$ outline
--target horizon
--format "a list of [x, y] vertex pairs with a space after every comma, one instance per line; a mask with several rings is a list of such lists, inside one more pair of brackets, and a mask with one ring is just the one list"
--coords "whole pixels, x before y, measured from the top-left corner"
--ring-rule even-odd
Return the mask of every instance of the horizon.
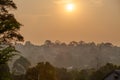
[[[74, 41], [78, 43], [82, 41], [88, 44], [89, 43], [95, 43], [95, 45], [101, 44], [104, 43], [105, 44], [106, 43], [110, 43], [114, 46], [120, 47], [120, 45], [116, 45], [110, 42], [99, 42], [89, 41], [91, 42], [87, 41], [79, 40], [81, 41]], [[25, 41], [21, 43], [20, 41], [20, 45], [21, 44], [25, 45], [27, 43], [25, 42], [29, 42], [34, 45], [39, 46], [43, 45], [45, 42], [46, 41], [48, 40], [46, 40], [41, 43], [39, 44], [32, 43], [34, 42], [29, 41]], [[55, 41], [50, 40], [53, 44], [54, 43], [57, 41], [60, 41], [60, 43], [64, 43], [68, 45], [70, 42], [71, 42], [73, 41], [65, 42], [66, 41], [54, 40]], [[18, 44], [19, 44], [19, 43], [18, 43]]]
[[[105, 42], [109, 42], [115, 45], [120, 45], [120, 36], [119, 38], [120, 30], [120, 15], [119, 17], [120, 11], [120, 4], [118, 0], [73, 0], [41, 0], [43, 1], [35, 0], [37, 1], [29, 0], [29, 2], [30, 3], [26, 5], [28, 2], [27, 0], [25, 1], [21, 1], [23, 0], [18, 1], [16, 0], [15, 2], [18, 8], [16, 12], [15, 10], [15, 15], [19, 22], [25, 26], [21, 26], [21, 30], [20, 30], [25, 39], [25, 41], [30, 41], [35, 44], [40, 44], [44, 42], [46, 40], [53, 40], [51, 41], [59, 40], [63, 42], [78, 41], [82, 40], [86, 42], [93, 42], [98, 43]], [[72, 4], [72, 6], [65, 7], [70, 4]], [[33, 5], [35, 6], [30, 6]]]

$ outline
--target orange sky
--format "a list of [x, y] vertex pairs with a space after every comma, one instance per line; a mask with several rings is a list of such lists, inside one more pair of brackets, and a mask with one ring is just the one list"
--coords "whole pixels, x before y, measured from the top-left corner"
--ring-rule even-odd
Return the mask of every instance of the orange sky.
[[[116, 45], [120, 45], [120, 1], [118, 0], [14, 0], [16, 3], [18, 7], [18, 10], [14, 12], [19, 22], [20, 22], [25, 26], [22, 26], [21, 31], [26, 41], [30, 41], [35, 44], [40, 44], [44, 42], [46, 40], [54, 40], [52, 41], [59, 40], [65, 42], [74, 41], [72, 40], [78, 41], [82, 40], [88, 42], [89, 42], [93, 41], [98, 43], [101, 42], [111, 42]], [[65, 11], [65, 5], [70, 2], [70, 3], [74, 3], [76, 9], [71, 12], [69, 12]]]

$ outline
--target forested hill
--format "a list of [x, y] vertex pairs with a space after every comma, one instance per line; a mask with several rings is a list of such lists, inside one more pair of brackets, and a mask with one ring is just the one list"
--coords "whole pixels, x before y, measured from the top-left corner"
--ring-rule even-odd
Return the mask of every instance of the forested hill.
[[44, 44], [37, 46], [39, 45], [35, 45], [28, 41], [23, 45], [24, 44], [17, 44], [16, 47], [21, 53], [19, 54], [21, 55], [28, 59], [31, 63], [33, 65], [39, 62], [47, 61], [51, 63], [53, 65], [58, 67], [75, 68], [97, 68], [108, 62], [111, 63], [120, 65], [120, 47], [115, 46], [110, 43], [104, 43], [96, 44], [93, 42], [87, 43], [83, 41], [77, 42], [73, 41], [67, 44], [62, 42], [58, 41], [53, 42], [49, 40], [46, 40]]

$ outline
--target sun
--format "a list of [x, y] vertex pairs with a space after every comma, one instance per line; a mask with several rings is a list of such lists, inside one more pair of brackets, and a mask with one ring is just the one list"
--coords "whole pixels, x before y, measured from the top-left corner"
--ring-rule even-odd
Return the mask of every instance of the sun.
[[74, 5], [73, 3], [68, 3], [66, 6], [66, 10], [70, 12], [72, 12], [73, 11], [75, 6]]

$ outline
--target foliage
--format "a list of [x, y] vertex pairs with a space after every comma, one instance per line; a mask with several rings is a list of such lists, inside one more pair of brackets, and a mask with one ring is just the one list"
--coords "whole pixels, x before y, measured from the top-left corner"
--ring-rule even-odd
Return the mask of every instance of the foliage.
[[110, 43], [104, 43], [96, 44], [93, 42], [86, 42], [80, 41], [82, 42], [77, 42], [73, 41], [69, 43], [65, 43], [58, 41], [53, 41], [47, 40], [44, 44], [41, 45], [37, 45], [33, 44], [29, 41], [27, 41], [24, 45], [22, 44], [17, 44], [18, 49], [21, 50], [22, 54], [23, 52], [23, 56], [25, 52], [27, 56], [28, 54], [29, 56], [29, 58], [27, 59], [31, 60], [31, 63], [35, 64], [36, 62], [43, 61], [50, 61], [48, 62], [53, 63], [54, 66], [59, 67], [70, 68], [68, 67], [77, 68], [83, 68], [81, 69], [90, 68], [94, 68], [98, 69], [99, 68], [105, 64], [109, 62], [109, 63], [118, 64], [119, 66], [120, 62], [119, 60], [120, 58], [120, 47], [115, 46]]
[[14, 47], [8, 47], [6, 48], [5, 48], [1, 50], [0, 51], [0, 64], [4, 64], [12, 58], [12, 56], [17, 55], [13, 53], [15, 52], [19, 52], [17, 51], [16, 51]]
[[21, 25], [16, 19], [13, 14], [9, 12], [11, 8], [12, 9], [17, 9], [17, 8], [14, 2], [12, 1], [14, 0], [0, 0], [0, 44], [3, 45], [9, 45], [3, 49], [4, 48], [1, 48], [0, 53], [0, 64], [3, 63], [7, 62], [14, 54], [11, 53], [16, 51], [14, 47], [13, 48], [12, 43], [15, 43], [17, 41], [23, 41], [23, 38], [19, 32], [20, 27]]
[[11, 80], [12, 79], [11, 76], [9, 68], [7, 64], [1, 64], [0, 67], [0, 80]]
[[26, 73], [26, 79], [29, 80], [56, 80], [55, 76], [56, 74], [55, 69], [50, 63], [46, 62], [47, 63], [42, 62], [40, 63], [38, 63], [37, 66], [33, 67], [34, 68], [29, 68]]
[[104, 77], [112, 71], [117, 69], [118, 71], [120, 68], [120, 66], [114, 65], [110, 63], [108, 63], [105, 65], [96, 70], [97, 69], [91, 68], [93, 69], [82, 69], [82, 70], [75, 68], [77, 69], [73, 69], [69, 70], [71, 69], [61, 68], [57, 68], [53, 67], [50, 63], [46, 62], [47, 63], [41, 62], [38, 64], [36, 65], [38, 66], [33, 67], [28, 69], [25, 75], [21, 75], [16, 77], [18, 78], [14, 80], [103, 80]]
[[16, 75], [20, 75], [25, 74], [26, 70], [31, 66], [31, 64], [25, 57], [21, 56], [20, 58], [16, 60], [13, 64], [12, 70], [12, 74]]
[[114, 65], [111, 63], [107, 63], [106, 65], [101, 67], [96, 71], [92, 74], [91, 79], [92, 80], [101, 80], [109, 73], [116, 69], [120, 69], [120, 67], [116, 65]]
[[15, 4], [13, 1], [14, 0], [0, 0], [0, 43], [3, 44], [9, 44], [9, 46], [11, 42], [19, 41], [23, 41], [23, 38], [19, 32], [19, 30], [21, 25], [16, 19], [13, 14], [8, 11], [11, 9], [17, 9], [16, 5]]
[[68, 70], [64, 68], [56, 68], [56, 76], [57, 80], [72, 80], [72, 76], [70, 72], [66, 71]]
[[11, 79], [9, 74], [10, 74], [8, 65], [6, 68], [7, 62], [16, 54], [13, 52], [18, 52], [15, 50], [15, 46], [14, 48], [13, 43], [15, 44], [17, 40], [18, 41], [23, 41], [23, 37], [22, 36], [19, 32], [20, 27], [21, 25], [16, 19], [12, 13], [10, 13], [10, 10], [14, 9], [13, 10], [17, 9], [17, 8], [14, 2], [12, 1], [14, 0], [0, 0], [0, 80], [9, 80]]

